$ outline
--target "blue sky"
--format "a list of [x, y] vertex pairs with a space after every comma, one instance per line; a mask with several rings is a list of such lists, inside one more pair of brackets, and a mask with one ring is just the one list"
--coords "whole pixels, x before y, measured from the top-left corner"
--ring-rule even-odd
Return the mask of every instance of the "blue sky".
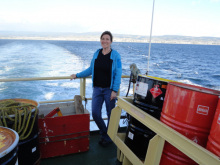
[[[0, 0], [0, 31], [26, 31], [49, 32], [74, 32], [78, 33], [87, 32], [91, 32], [109, 30], [114, 33], [125, 34], [148, 35], [150, 34], [151, 19], [153, 0], [73, 0]], [[153, 31], [152, 35], [174, 35], [197, 36], [205, 36], [220, 37], [220, 0], [155, 0]]]

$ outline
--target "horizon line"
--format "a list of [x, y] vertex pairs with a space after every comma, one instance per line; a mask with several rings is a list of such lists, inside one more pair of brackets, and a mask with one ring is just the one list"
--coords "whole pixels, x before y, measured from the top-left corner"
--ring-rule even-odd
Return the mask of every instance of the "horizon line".
[[[15, 31], [9, 30], [11, 31], [4, 30], [0, 30], [0, 34], [2, 32], [7, 32], [7, 33], [11, 32], [16, 33], [55, 33], [53, 34], [59, 33], [68, 34], [66, 33], [72, 34], [70, 33], [75, 34], [80, 34], [93, 33], [97, 34], [97, 33], [101, 34], [103, 32], [99, 31], [101, 32], [97, 31], [79, 32], [57, 32], [41, 31]], [[203, 38], [209, 37], [212, 38], [220, 38], [220, 37], [206, 36], [195, 36], [181, 35], [169, 34], [165, 34], [163, 35], [152, 35], [152, 37], [168, 36], [173, 36], [188, 37]], [[139, 36], [143, 36], [148, 37], [151, 35], [145, 35], [135, 34], [131, 34], [115, 33], [111, 33], [115, 35], [112, 36], [117, 35], [126, 35]]]

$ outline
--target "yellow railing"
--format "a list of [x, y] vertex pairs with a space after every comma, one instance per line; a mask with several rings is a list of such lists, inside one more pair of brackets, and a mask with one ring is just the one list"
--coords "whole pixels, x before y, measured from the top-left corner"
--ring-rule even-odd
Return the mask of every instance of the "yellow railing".
[[[48, 80], [58, 80], [67, 79], [71, 79], [71, 76], [61, 76], [59, 77], [42, 77], [26, 78], [18, 78], [4, 79], [0, 79], [0, 82], [6, 82], [23, 81], [31, 81]], [[93, 98], [87, 98], [85, 96], [86, 90], [86, 79], [91, 78], [91, 76], [83, 78], [78, 78], [76, 79], [80, 79], [80, 94], [83, 100], [85, 100], [85, 98], [88, 100], [90, 100]], [[40, 104], [45, 103], [63, 102], [74, 101], [74, 99], [73, 99], [70, 99], [66, 100], [61, 100], [45, 101], [39, 101]], [[126, 75], [122, 75], [122, 78], [128, 78], [130, 77]], [[118, 96], [120, 92], [119, 90], [118, 94]]]
[[[57, 80], [70, 79], [73, 77], [69, 76], [61, 76], [59, 77], [42, 77], [26, 78], [18, 78], [4, 79], [0, 79], [0, 82], [7, 82], [24, 81], [32, 81], [49, 80]], [[88, 79], [92, 77], [90, 76], [88, 77], [82, 78], [78, 78], [76, 79], [80, 79], [80, 94], [83, 100], [88, 99], [86, 100], [90, 100], [93, 98], [87, 98], [85, 97], [86, 89], [86, 79]], [[66, 100], [57, 100], [43, 101], [39, 101], [40, 104], [48, 103], [65, 102], [74, 101], [74, 99], [68, 99]], [[120, 76], [123, 78], [130, 78], [130, 76], [124, 75]], [[109, 118], [103, 118], [103, 120], [107, 120]], [[90, 121], [95, 121], [92, 119], [90, 119]], [[119, 95], [120, 93], [120, 88], [118, 94]]]
[[[195, 161], [200, 165], [220, 165], [220, 161], [218, 157], [204, 148], [195, 143], [176, 131], [166, 125], [148, 114], [132, 104], [132, 98], [122, 97], [118, 97], [117, 106], [112, 110], [108, 130], [108, 134], [113, 141], [119, 149], [118, 156], [118, 160], [123, 162], [123, 165], [159, 165], [164, 145], [165, 141], [169, 142], [171, 144]], [[148, 149], [144, 163], [130, 150], [124, 142], [125, 133], [118, 133], [118, 127], [122, 109], [145, 125], [152, 130], [157, 134], [153, 139], [151, 139], [149, 144]]]

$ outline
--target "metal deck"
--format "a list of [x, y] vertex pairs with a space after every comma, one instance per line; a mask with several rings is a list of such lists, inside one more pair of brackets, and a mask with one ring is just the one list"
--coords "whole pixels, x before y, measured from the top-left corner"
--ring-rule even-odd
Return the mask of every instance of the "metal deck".
[[50, 158], [42, 159], [41, 161], [41, 165], [87, 165], [121, 165], [121, 164], [117, 159], [117, 148], [115, 144], [113, 143], [106, 147], [105, 148], [99, 145], [98, 142], [100, 140], [100, 136], [98, 131], [92, 131], [94, 132], [90, 132], [90, 140], [89, 151], [80, 153], [67, 155]]

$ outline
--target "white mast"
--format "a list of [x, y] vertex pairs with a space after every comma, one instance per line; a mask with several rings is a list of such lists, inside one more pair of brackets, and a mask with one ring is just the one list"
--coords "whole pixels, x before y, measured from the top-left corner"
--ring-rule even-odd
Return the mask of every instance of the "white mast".
[[148, 58], [147, 70], [146, 75], [148, 75], [149, 71], [149, 63], [150, 57], [151, 43], [152, 32], [153, 22], [154, 8], [154, 6], [155, 0], [153, 0], [153, 4], [152, 15], [151, 25], [150, 36], [149, 45]]

